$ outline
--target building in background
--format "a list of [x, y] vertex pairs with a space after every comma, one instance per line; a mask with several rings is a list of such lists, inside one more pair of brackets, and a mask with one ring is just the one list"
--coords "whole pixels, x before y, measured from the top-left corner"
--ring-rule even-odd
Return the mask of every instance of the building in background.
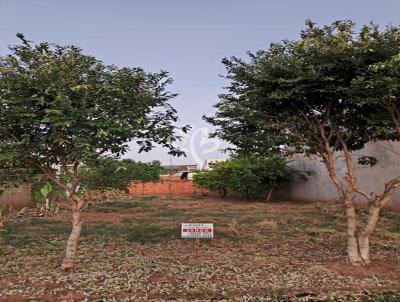
[[198, 171], [198, 169], [197, 164], [187, 164], [185, 165], [166, 165], [162, 166], [164, 169], [164, 174], [160, 176], [162, 177], [160, 178], [165, 179], [169, 176], [173, 176], [174, 178], [185, 179], [192, 179], [193, 173], [197, 171]]
[[203, 168], [201, 169], [206, 170], [211, 170], [216, 163], [226, 161], [226, 159], [206, 159], [204, 162]]

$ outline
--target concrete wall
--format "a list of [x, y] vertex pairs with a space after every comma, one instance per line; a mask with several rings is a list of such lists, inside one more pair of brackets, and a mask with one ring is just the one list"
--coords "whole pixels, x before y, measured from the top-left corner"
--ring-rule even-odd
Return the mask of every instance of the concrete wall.
[[[400, 143], [379, 142], [379, 143], [368, 144], [363, 150], [354, 153], [354, 162], [360, 186], [365, 192], [383, 192], [385, 183], [392, 178], [400, 176]], [[324, 166], [317, 157], [308, 158], [296, 155], [290, 164], [300, 170], [310, 170], [315, 173], [306, 181], [298, 180], [276, 192], [275, 197], [280, 199], [313, 201], [330, 201], [337, 200], [338, 194]], [[379, 162], [373, 167], [357, 165], [357, 158], [361, 155], [375, 156]], [[337, 170], [338, 176], [342, 179], [346, 172], [342, 154], [337, 153], [335, 163]], [[396, 193], [395, 202], [400, 202], [400, 190]]]
[[31, 193], [31, 184], [25, 184], [15, 188], [9, 189], [4, 192], [0, 197], [0, 205], [9, 204], [15, 209], [18, 209], [31, 204], [33, 201]]

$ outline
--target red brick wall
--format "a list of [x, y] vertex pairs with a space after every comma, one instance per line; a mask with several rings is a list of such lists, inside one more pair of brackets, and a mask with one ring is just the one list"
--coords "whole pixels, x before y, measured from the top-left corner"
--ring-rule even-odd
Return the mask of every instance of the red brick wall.
[[4, 192], [0, 197], [0, 205], [8, 204], [12, 205], [13, 208], [21, 208], [28, 205], [32, 203], [33, 201], [31, 193], [31, 184], [25, 184], [15, 188], [9, 189]]
[[206, 192], [198, 188], [194, 185], [192, 180], [182, 180], [178, 177], [171, 176], [171, 180], [167, 177], [157, 182], [136, 183], [132, 183], [129, 188], [129, 193], [133, 195], [180, 195], [180, 196], [184, 195], [188, 196], [195, 195], [202, 195]]

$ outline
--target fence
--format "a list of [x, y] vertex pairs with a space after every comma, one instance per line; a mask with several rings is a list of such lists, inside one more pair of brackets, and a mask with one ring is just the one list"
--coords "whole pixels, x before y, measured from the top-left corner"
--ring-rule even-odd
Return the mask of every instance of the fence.
[[[156, 182], [136, 182], [131, 184], [129, 188], [129, 193], [136, 196], [145, 195], [178, 195], [183, 196], [204, 195], [206, 192], [200, 189], [195, 186], [192, 180], [183, 180], [178, 177], [174, 176], [169, 177], [163, 177], [160, 181]], [[212, 195], [215, 193], [211, 192], [207, 192], [207, 195], [211, 194]]]
[[[363, 149], [353, 155], [353, 160], [356, 167], [355, 171], [358, 178], [360, 187], [365, 191], [369, 193], [378, 193], [383, 192], [385, 183], [394, 178], [400, 176], [400, 144], [391, 142], [379, 142], [369, 144]], [[295, 156], [291, 162], [290, 165], [300, 170], [309, 170], [313, 172], [312, 176], [307, 181], [299, 180], [282, 187], [274, 194], [275, 198], [288, 200], [311, 201], [330, 201], [338, 199], [338, 194], [336, 188], [333, 183], [328, 174], [326, 168], [319, 158], [315, 157], [308, 158], [300, 156]], [[341, 180], [347, 173], [342, 154], [339, 151], [336, 155], [335, 164], [338, 176]], [[373, 167], [357, 165], [357, 159], [361, 156], [367, 156], [375, 156], [378, 161]], [[394, 203], [400, 203], [400, 188], [394, 199]], [[355, 196], [360, 201], [364, 200], [359, 196]]]
[[[313, 171], [313, 175], [306, 181], [298, 180], [274, 192], [275, 199], [292, 200], [315, 201], [327, 201], [336, 200], [338, 196], [336, 189], [326, 171], [325, 167], [318, 158], [307, 158], [296, 155], [290, 164], [300, 170], [309, 170]], [[364, 191], [378, 193], [383, 191], [386, 182], [395, 177], [400, 176], [400, 143], [393, 143], [381, 142], [379, 143], [369, 144], [362, 150], [353, 156], [355, 164], [359, 155], [375, 156], [379, 161], [374, 167], [357, 166], [356, 173], [358, 176], [360, 186]], [[137, 183], [130, 184], [129, 190], [130, 194], [137, 195], [184, 195], [188, 196], [195, 195], [204, 195], [206, 192], [198, 188], [194, 185], [192, 180], [183, 180], [176, 176], [163, 176], [159, 182]], [[16, 188], [7, 190], [0, 198], [0, 205], [5, 204], [10, 204], [16, 208], [32, 204], [31, 187], [29, 183]], [[336, 158], [337, 175], [341, 178], [346, 175], [346, 168], [343, 162], [342, 153], [337, 153]], [[393, 202], [400, 206], [400, 188]], [[207, 192], [207, 195], [219, 195], [214, 192]]]

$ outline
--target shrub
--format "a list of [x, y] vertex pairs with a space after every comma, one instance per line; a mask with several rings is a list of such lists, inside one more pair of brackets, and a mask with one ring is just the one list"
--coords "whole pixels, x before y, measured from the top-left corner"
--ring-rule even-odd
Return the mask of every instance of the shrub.
[[288, 165], [288, 161], [284, 158], [280, 156], [266, 157], [261, 157], [249, 156], [230, 159], [216, 164], [212, 170], [203, 171], [194, 175], [194, 182], [200, 188], [212, 191], [218, 191], [223, 198], [229, 190], [230, 191], [246, 198], [257, 197], [263, 196], [269, 201], [272, 191], [278, 187], [282, 183], [291, 181], [296, 177], [301, 177], [305, 179], [311, 172], [305, 171], [299, 171]]
[[159, 180], [162, 169], [160, 162], [154, 161], [151, 163], [147, 163], [137, 162], [130, 159], [126, 159], [120, 160], [112, 158], [105, 158], [84, 168], [83, 168], [85, 175], [82, 185], [91, 190], [101, 190], [105, 191], [112, 190], [126, 190], [130, 183], [134, 181], [155, 181]]

